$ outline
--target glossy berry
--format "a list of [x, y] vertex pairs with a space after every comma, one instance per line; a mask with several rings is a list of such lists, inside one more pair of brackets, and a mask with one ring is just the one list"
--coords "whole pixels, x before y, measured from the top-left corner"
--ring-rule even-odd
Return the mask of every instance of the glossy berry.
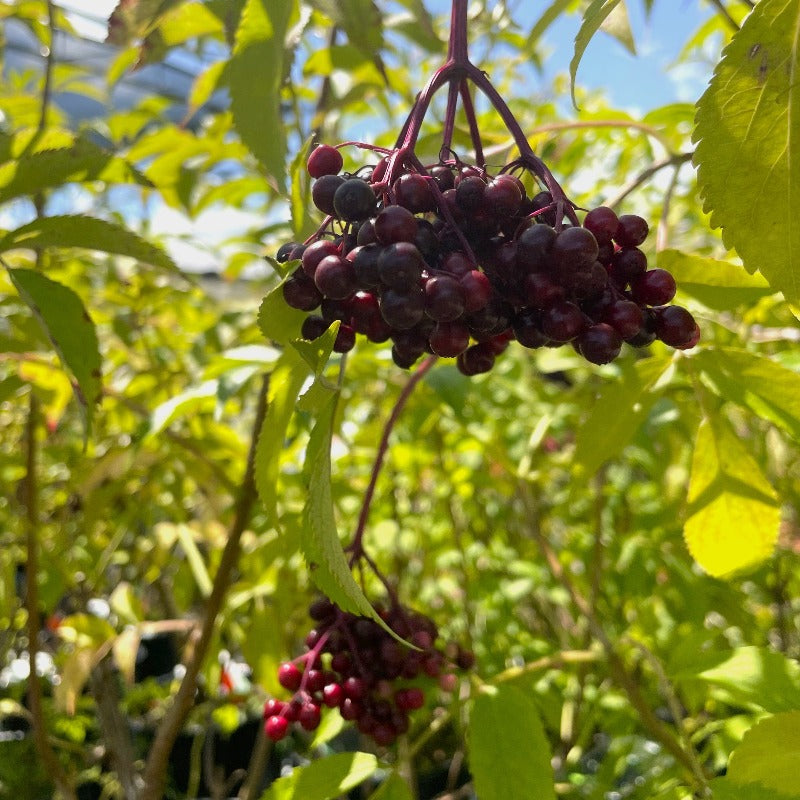
[[314, 282], [306, 276], [293, 275], [285, 281], [282, 287], [282, 293], [285, 301], [290, 307], [305, 311], [310, 311], [318, 308], [322, 300], [322, 295], [317, 288]]
[[414, 242], [418, 229], [418, 221], [410, 211], [402, 206], [388, 206], [379, 212], [374, 221], [373, 226], [376, 239], [381, 244], [386, 245], [398, 242]]
[[609, 363], [619, 355], [623, 339], [613, 327], [605, 323], [598, 323], [587, 328], [577, 339], [577, 349], [586, 360], [599, 365]]
[[338, 175], [324, 175], [313, 183], [311, 192], [313, 204], [326, 215], [335, 215], [334, 198], [337, 191], [345, 182], [345, 178]]
[[425, 284], [425, 312], [433, 319], [439, 321], [454, 321], [466, 311], [466, 302], [465, 291], [461, 284], [456, 278], [445, 275], [437, 275], [428, 279]]
[[395, 183], [393, 187], [396, 197], [397, 204], [414, 213], [426, 212], [434, 210], [436, 205], [434, 195], [427, 178], [419, 174], [410, 173], [400, 177]]
[[491, 346], [486, 343], [480, 343], [469, 347], [461, 354], [457, 357], [457, 366], [460, 372], [467, 376], [472, 376], [488, 372], [493, 368], [495, 360], [495, 355]]
[[653, 269], [635, 278], [631, 283], [631, 292], [634, 300], [639, 303], [654, 306], [659, 306], [667, 304], [674, 298], [676, 291], [676, 282], [670, 273], [662, 269]]
[[322, 259], [317, 266], [314, 276], [314, 282], [321, 293], [330, 299], [344, 299], [350, 296], [356, 289], [356, 274], [352, 263], [338, 255], [330, 255]]
[[584, 325], [582, 312], [577, 305], [567, 301], [561, 301], [542, 310], [541, 323], [542, 332], [551, 340], [558, 342], [568, 342], [575, 338], [581, 331]]
[[321, 711], [319, 706], [313, 703], [305, 703], [301, 709], [299, 714], [298, 721], [305, 731], [313, 731], [319, 726], [321, 719]]
[[612, 305], [603, 315], [603, 321], [611, 325], [623, 339], [628, 339], [634, 336], [641, 330], [644, 320], [644, 315], [639, 305], [633, 302], [626, 300], [619, 300]]
[[344, 693], [342, 688], [339, 684], [333, 683], [323, 687], [323, 701], [326, 706], [330, 708], [338, 707], [344, 699]]
[[610, 242], [617, 231], [619, 223], [616, 213], [610, 208], [604, 206], [600, 206], [589, 211], [584, 219], [583, 226], [587, 229], [592, 232], [598, 244]]
[[563, 230], [557, 235], [550, 252], [555, 268], [564, 271], [577, 271], [590, 267], [597, 259], [599, 248], [596, 240], [590, 230], [578, 227], [570, 227]]
[[681, 349], [687, 349], [697, 343], [699, 337], [697, 324], [690, 312], [679, 306], [671, 306], [658, 310], [655, 320], [655, 331], [658, 337], [666, 344]]
[[343, 165], [343, 159], [339, 150], [328, 145], [320, 145], [310, 153], [307, 163], [307, 171], [312, 178], [319, 178], [326, 175], [334, 175], [339, 173]]
[[619, 216], [619, 222], [617, 230], [613, 238], [621, 246], [637, 246], [643, 243], [648, 235], [649, 229], [647, 222], [641, 217], [637, 215], [628, 214]]
[[351, 178], [344, 181], [336, 190], [333, 197], [333, 203], [335, 214], [339, 219], [350, 222], [365, 220], [374, 214], [376, 209], [376, 198], [371, 186], [365, 181], [359, 178]]
[[280, 685], [291, 691], [296, 691], [300, 686], [302, 678], [302, 673], [297, 666], [290, 662], [286, 662], [281, 664], [278, 670], [278, 678]]
[[274, 742], [278, 742], [284, 738], [288, 731], [289, 720], [282, 716], [270, 716], [265, 723], [265, 731], [268, 738]]
[[455, 357], [462, 353], [469, 346], [470, 334], [469, 329], [466, 325], [456, 322], [439, 322], [430, 336], [429, 341], [431, 349], [434, 353], [442, 357]]
[[317, 266], [322, 259], [330, 255], [339, 255], [339, 246], [334, 242], [330, 240], [318, 240], [306, 248], [302, 256], [302, 266], [304, 271], [309, 277], [313, 278], [315, 274]]

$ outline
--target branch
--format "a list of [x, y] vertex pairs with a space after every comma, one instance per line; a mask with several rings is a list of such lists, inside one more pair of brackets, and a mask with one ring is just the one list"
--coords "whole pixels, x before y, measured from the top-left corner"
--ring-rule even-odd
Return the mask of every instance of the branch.
[[437, 357], [433, 355], [425, 359], [410, 378], [399, 396], [385, 425], [371, 473], [370, 480], [363, 501], [353, 540], [347, 549], [352, 552], [354, 560], [364, 556], [362, 543], [367, 521], [379, 474], [386, 454], [388, 450], [389, 437], [404, 407], [415, 387], [436, 362]]
[[710, 0], [711, 3], [717, 8], [719, 13], [729, 24], [736, 33], [740, 30], [740, 26], [731, 15], [721, 0]]
[[36, 666], [39, 634], [41, 627], [38, 586], [39, 556], [39, 507], [39, 498], [37, 468], [37, 433], [39, 414], [39, 402], [32, 388], [25, 434], [26, 472], [24, 482], [26, 517], [26, 594], [25, 603], [27, 614], [29, 671], [28, 682], [28, 696], [35, 747], [41, 761], [63, 797], [74, 800], [76, 795], [49, 742], [43, 708], [42, 689]]
[[269, 376], [265, 375], [259, 392], [246, 468], [236, 505], [235, 515], [213, 584], [212, 591], [207, 600], [201, 630], [185, 668], [186, 672], [176, 695], [156, 733], [144, 770], [144, 788], [139, 800], [161, 800], [170, 752], [193, 703], [197, 680], [204, 659], [208, 651], [225, 595], [230, 585], [235, 567], [238, 561], [241, 537], [249, 521], [257, 495], [255, 485], [255, 450], [266, 411]]
[[630, 194], [646, 182], [661, 170], [671, 166], [678, 168], [692, 159], [694, 151], [675, 154], [673, 154], [662, 160], [654, 163], [640, 173], [630, 182], [619, 191], [614, 197], [607, 199], [605, 204], [611, 208], [615, 208]]

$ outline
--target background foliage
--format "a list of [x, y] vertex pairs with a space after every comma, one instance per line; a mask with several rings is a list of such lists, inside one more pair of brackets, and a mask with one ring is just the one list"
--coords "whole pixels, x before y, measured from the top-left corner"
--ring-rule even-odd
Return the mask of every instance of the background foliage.
[[[262, 256], [316, 228], [304, 165], [310, 141], [338, 142], [354, 135], [390, 146], [418, 89], [443, 57], [445, 23], [420, 0], [374, 3], [369, 0], [184, 0], [121, 2], [108, 25], [116, 49], [105, 86], [91, 82], [86, 65], [61, 60], [53, 30], [69, 31], [68, 18], [44, 1], [0, 3], [0, 16], [25, 24], [44, 50], [41, 70], [7, 74], [0, 95], [0, 200], [3, 204], [0, 345], [0, 570], [1, 712], [7, 731], [48, 728], [43, 742], [16, 735], [0, 739], [0, 797], [149, 797], [157, 767], [152, 738], [184, 676], [180, 668], [165, 682], [135, 680], [140, 643], [170, 631], [190, 666], [198, 620], [210, 620], [208, 647], [169, 773], [167, 797], [259, 797], [262, 772], [275, 779], [282, 763], [299, 767], [269, 787], [266, 798], [324, 799], [355, 790], [376, 800], [472, 797], [669, 798], [800, 797], [794, 766], [800, 741], [797, 490], [800, 383], [796, 316], [800, 267], [797, 41], [800, 0], [713, 3], [716, 14], [685, 44], [684, 60], [713, 51], [718, 66], [702, 99], [631, 114], [580, 88], [579, 56], [600, 28], [633, 48], [625, 1], [545, 2], [534, 28], [523, 28], [512, 3], [473, 3], [472, 50], [512, 105], [532, 143], [581, 206], [609, 203], [658, 221], [647, 255], [677, 277], [681, 302], [702, 322], [701, 346], [675, 355], [659, 345], [598, 369], [564, 352], [510, 350], [490, 375], [469, 380], [440, 362], [416, 388], [396, 427], [370, 519], [367, 547], [406, 599], [475, 651], [478, 666], [454, 698], [433, 699], [399, 748], [374, 754], [331, 724], [312, 741], [296, 737], [270, 754], [259, 737], [245, 784], [223, 756], [249, 721], [255, 733], [264, 697], [277, 693], [276, 665], [301, 647], [313, 588], [306, 559], [320, 561], [335, 590], [350, 596], [334, 531], [353, 531], [383, 425], [407, 380], [382, 346], [362, 345], [346, 361], [295, 343], [299, 320], [268, 295], [281, 276]], [[153, 213], [172, 208], [191, 218], [228, 206], [252, 211], [252, 226], [221, 247], [219, 276], [181, 271], [150, 231]], [[128, 70], [162, 62], [179, 48], [205, 60], [183, 107], [178, 99], [152, 94], [130, 109], [111, 105], [111, 92]], [[569, 71], [542, 97], [521, 91], [516, 72], [541, 60], [548, 26], [563, 14], [574, 18], [577, 50]], [[254, 477], [262, 501], [247, 507], [247, 455], [264, 374], [270, 376]], [[220, 649], [250, 664], [252, 684], [233, 700], [220, 690]], [[478, 105], [481, 130], [497, 165], [508, 161], [514, 146], [497, 118]], [[70, 93], [99, 101], [104, 113], [73, 125], [59, 101]], [[45, 691], [41, 710], [25, 695], [32, 630]], [[229, 590], [213, 605], [233, 530], [243, 534]], [[424, 130], [420, 150], [435, 159], [438, 130], [434, 119]], [[360, 167], [360, 151], [345, 150], [345, 168]], [[468, 148], [467, 130], [456, 129], [455, 147]], [[381, 589], [366, 579], [366, 595], [377, 600]]]

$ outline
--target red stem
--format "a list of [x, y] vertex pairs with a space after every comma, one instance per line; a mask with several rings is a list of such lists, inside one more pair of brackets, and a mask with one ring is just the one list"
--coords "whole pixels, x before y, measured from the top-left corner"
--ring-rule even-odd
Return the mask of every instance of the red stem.
[[351, 564], [363, 555], [363, 538], [379, 474], [388, 449], [390, 435], [405, 405], [414, 389], [424, 376], [432, 367], [438, 358], [432, 354], [422, 362], [404, 387], [385, 425], [371, 473], [370, 481], [365, 494], [353, 540], [347, 548], [352, 554]]
[[467, 119], [474, 150], [476, 163], [481, 169], [485, 169], [486, 165], [479, 128], [476, 117], [474, 106], [466, 79], [462, 79], [460, 86], [460, 91], [464, 112]]

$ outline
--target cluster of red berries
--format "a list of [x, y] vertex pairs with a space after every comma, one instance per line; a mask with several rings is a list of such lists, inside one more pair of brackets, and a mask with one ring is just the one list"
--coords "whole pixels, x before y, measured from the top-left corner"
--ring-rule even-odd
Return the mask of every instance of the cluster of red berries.
[[343, 612], [326, 598], [312, 603], [309, 613], [317, 626], [306, 636], [306, 652], [294, 661], [281, 664], [278, 673], [279, 684], [295, 694], [288, 702], [270, 698], [265, 705], [264, 713], [266, 734], [272, 741], [279, 741], [287, 735], [290, 723], [296, 722], [307, 731], [314, 731], [320, 723], [322, 707], [337, 708], [345, 720], [354, 722], [361, 733], [372, 738], [379, 746], [389, 746], [410, 727], [409, 713], [425, 705], [424, 689], [415, 683], [424, 676], [437, 680], [442, 690], [451, 691], [458, 685], [453, 669], [469, 669], [474, 663], [473, 655], [451, 642], [442, 651], [436, 647], [438, 630], [429, 618], [398, 605], [380, 612], [382, 619], [398, 636], [413, 644], [415, 649], [400, 643], [375, 621]]
[[283, 297], [291, 307], [320, 313], [306, 317], [301, 331], [305, 339], [316, 339], [337, 319], [341, 323], [334, 348], [338, 353], [351, 350], [359, 333], [376, 343], [391, 341], [394, 363], [408, 369], [426, 352], [457, 359], [458, 368], [467, 376], [487, 372], [512, 339], [529, 348], [556, 347], [569, 342], [587, 360], [598, 365], [610, 362], [619, 354], [623, 341], [640, 348], [657, 339], [682, 350], [696, 345], [700, 330], [689, 311], [671, 304], [677, 286], [668, 271], [648, 268], [646, 256], [639, 248], [648, 234], [648, 223], [637, 215], [620, 215], [602, 206], [587, 212], [582, 225], [559, 225], [553, 196], [545, 190], [530, 198], [512, 163], [495, 175], [452, 158], [428, 167], [396, 169], [389, 156], [355, 174], [341, 174], [343, 160], [339, 149], [322, 144], [311, 153], [306, 167], [314, 180], [312, 202], [328, 217], [319, 232], [304, 244], [288, 242], [277, 253], [278, 262], [301, 262], [283, 285]]

